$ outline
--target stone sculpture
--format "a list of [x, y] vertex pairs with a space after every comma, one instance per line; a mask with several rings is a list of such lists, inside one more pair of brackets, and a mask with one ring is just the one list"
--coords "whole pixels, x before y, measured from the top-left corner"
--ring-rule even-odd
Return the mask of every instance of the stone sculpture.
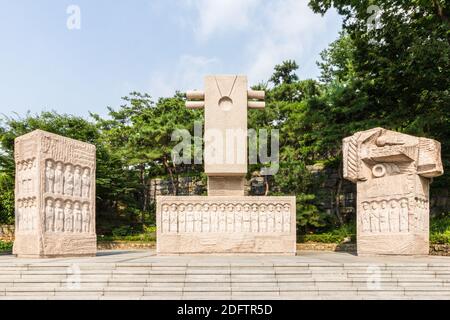
[[344, 174], [345, 178], [357, 184], [357, 249], [359, 255], [384, 254], [425, 255], [429, 254], [429, 188], [432, 178], [443, 174], [443, 170], [440, 153], [440, 143], [431, 139], [416, 137], [380, 128], [375, 128], [370, 130], [359, 132], [343, 140]]
[[16, 207], [16, 230], [13, 253], [21, 257], [91, 256], [96, 254], [95, 213], [95, 188], [90, 186], [95, 186], [95, 146], [40, 130], [35, 131], [19, 137], [15, 141], [16, 183], [15, 191]]
[[[204, 158], [205, 172], [208, 178], [208, 196], [157, 196], [157, 254], [216, 253], [296, 254], [296, 240], [295, 197], [252, 197], [244, 196], [244, 184], [247, 171], [247, 108], [264, 108], [264, 91], [247, 90], [247, 78], [243, 76], [206, 76], [205, 81], [205, 92], [193, 91], [187, 93], [188, 100], [186, 104], [187, 108], [205, 108], [205, 143]], [[231, 131], [237, 142], [230, 144], [227, 136]]]

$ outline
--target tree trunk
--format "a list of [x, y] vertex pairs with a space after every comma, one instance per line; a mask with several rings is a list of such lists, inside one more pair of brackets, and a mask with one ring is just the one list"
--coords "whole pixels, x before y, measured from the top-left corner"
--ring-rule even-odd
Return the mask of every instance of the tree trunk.
[[148, 209], [148, 191], [146, 183], [145, 174], [145, 165], [143, 164], [139, 166], [140, 172], [140, 177], [141, 183], [143, 187], [143, 202], [141, 218], [141, 222], [144, 223], [145, 221], [145, 213]]
[[442, 6], [441, 5], [438, 0], [433, 0], [433, 4], [435, 8], [437, 14], [440, 19], [444, 22], [449, 23], [449, 19], [444, 12], [444, 10]]
[[166, 157], [164, 157], [163, 160], [163, 164], [169, 174], [170, 179], [173, 190], [175, 195], [177, 195], [177, 189], [174, 176], [172, 169], [169, 165]]

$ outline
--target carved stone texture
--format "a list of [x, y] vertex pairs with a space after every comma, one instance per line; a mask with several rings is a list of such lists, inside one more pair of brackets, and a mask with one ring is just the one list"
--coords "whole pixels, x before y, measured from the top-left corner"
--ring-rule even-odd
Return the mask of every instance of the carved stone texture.
[[157, 254], [229, 253], [296, 254], [296, 224], [295, 197], [255, 197], [233, 196], [158, 196], [157, 201]]
[[429, 188], [432, 178], [443, 174], [443, 169], [440, 152], [440, 143], [431, 139], [416, 137], [379, 128], [375, 128], [370, 130], [359, 132], [343, 140], [343, 172], [345, 178], [357, 184], [357, 250], [359, 255], [393, 254], [414, 255], [427, 255], [429, 251]]
[[15, 193], [16, 230], [13, 253], [22, 257], [86, 256], [96, 254], [95, 212], [95, 179], [96, 151], [93, 145], [39, 130], [29, 133], [15, 139], [16, 180]]
[[248, 90], [247, 76], [241, 75], [209, 75], [204, 78], [205, 92], [193, 91], [187, 92], [187, 96], [190, 101], [185, 102], [188, 108], [204, 108], [205, 120], [205, 137], [204, 162], [205, 172], [208, 177], [208, 196], [244, 196], [244, 190], [245, 176], [247, 172], [247, 108], [264, 108], [264, 91], [258, 91]]

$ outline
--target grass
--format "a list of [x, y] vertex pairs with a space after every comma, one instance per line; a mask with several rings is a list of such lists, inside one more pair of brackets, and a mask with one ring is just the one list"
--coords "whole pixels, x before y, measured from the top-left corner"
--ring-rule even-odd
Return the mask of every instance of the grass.
[[128, 235], [99, 235], [98, 234], [97, 241], [118, 241], [139, 242], [152, 242], [156, 241], [156, 233], [152, 232], [148, 233], [144, 233]]

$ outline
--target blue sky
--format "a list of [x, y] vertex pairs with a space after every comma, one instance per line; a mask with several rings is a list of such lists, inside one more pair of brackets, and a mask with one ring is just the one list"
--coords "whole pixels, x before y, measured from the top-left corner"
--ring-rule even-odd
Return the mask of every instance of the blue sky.
[[[161, 96], [171, 96], [176, 90], [201, 89], [204, 74], [247, 74], [251, 85], [270, 78], [274, 65], [286, 59], [295, 59], [300, 66], [299, 74], [300, 78], [315, 78], [320, 74], [316, 64], [320, 53], [331, 42], [336, 39], [341, 28], [341, 18], [333, 11], [323, 17], [312, 12], [307, 5], [307, 0], [147, 0], [37, 0], [0, 0], [0, 113], [10, 116], [15, 112], [23, 116], [28, 110], [34, 113], [50, 110], [88, 117], [89, 111], [106, 115], [106, 106], [118, 107], [121, 103], [121, 97], [134, 90], [149, 93], [155, 100]], [[80, 29], [68, 29], [67, 20], [74, 17], [72, 12], [67, 12], [69, 5], [76, 5], [80, 10]]]

